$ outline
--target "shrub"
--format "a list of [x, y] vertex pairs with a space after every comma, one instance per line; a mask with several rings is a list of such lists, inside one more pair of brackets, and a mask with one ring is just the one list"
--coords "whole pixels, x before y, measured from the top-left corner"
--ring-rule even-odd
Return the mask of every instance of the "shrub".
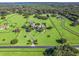
[[38, 44], [36, 39], [35, 41], [34, 39], [34, 44]]
[[46, 27], [46, 29], [52, 29], [52, 26], [48, 26], [50, 27]]
[[28, 36], [24, 35], [24, 39], [25, 38]]
[[56, 17], [56, 15], [54, 14], [52, 14], [51, 17]]
[[31, 40], [28, 40], [28, 42], [31, 42]]
[[28, 15], [24, 15], [23, 14], [24, 18], [28, 18], [30, 16]]
[[25, 44], [31, 44], [29, 42]]
[[46, 27], [46, 23], [41, 23], [44, 24]]
[[47, 35], [47, 37], [50, 37], [50, 35]]
[[36, 41], [34, 44], [38, 44]]
[[42, 19], [45, 20], [49, 18], [47, 16], [43, 16], [39, 15], [36, 14], [34, 17], [35, 18]]
[[35, 25], [40, 25], [40, 23], [35, 23]]
[[49, 17], [48, 13], [47, 16], [48, 17]]
[[28, 27], [24, 24], [24, 26], [23, 24], [21, 28], [25, 28], [24, 29]]
[[67, 40], [63, 38], [60, 39], [55, 41], [57, 41], [57, 42], [62, 44], [67, 42]]
[[33, 40], [36, 42], [37, 42], [37, 40]]
[[15, 44], [19, 41], [16, 39], [14, 39], [10, 41], [10, 44]]
[[2, 39], [2, 41], [5, 41], [7, 39]]

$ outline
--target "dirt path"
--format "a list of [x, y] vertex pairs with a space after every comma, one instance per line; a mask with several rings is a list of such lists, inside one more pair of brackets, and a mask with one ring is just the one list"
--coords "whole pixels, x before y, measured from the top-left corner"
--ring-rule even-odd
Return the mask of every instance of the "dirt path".
[[61, 19], [61, 27], [67, 31], [79, 37], [79, 33], [76, 32], [72, 30], [66, 26], [65, 25], [65, 20], [63, 19]]

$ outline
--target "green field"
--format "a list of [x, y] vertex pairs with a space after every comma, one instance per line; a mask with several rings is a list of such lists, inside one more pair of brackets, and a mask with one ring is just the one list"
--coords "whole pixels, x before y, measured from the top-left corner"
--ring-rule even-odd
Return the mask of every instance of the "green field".
[[[17, 27], [20, 28], [21, 32], [20, 33], [14, 33], [12, 31], [14, 28], [13, 27], [9, 27], [9, 29], [6, 30], [5, 31], [1, 30], [0, 36], [1, 36], [1, 39], [0, 39], [1, 41], [0, 42], [1, 42], [1, 46], [3, 44], [3, 45], [12, 45], [10, 44], [10, 40], [14, 39], [14, 38], [17, 38], [19, 42], [16, 44], [14, 44], [19, 46], [31, 46], [26, 44], [27, 43], [27, 41], [29, 39], [31, 40], [30, 36], [33, 36], [34, 38], [38, 40], [38, 43], [37, 46], [52, 46], [52, 45], [57, 45], [57, 44], [55, 40], [61, 37], [58, 34], [55, 28], [52, 26], [51, 22], [49, 21], [49, 19], [46, 21], [46, 20], [42, 20], [42, 19], [39, 20], [39, 19], [33, 18], [33, 15], [28, 18], [25, 19], [23, 16], [17, 14], [12, 14], [7, 16], [7, 21], [9, 23], [9, 25], [13, 24], [13, 25], [15, 25], [15, 28], [17, 28]], [[37, 32], [34, 30], [31, 31], [31, 32], [25, 32], [25, 30], [20, 27], [24, 24], [28, 25], [29, 20], [31, 20], [34, 21], [35, 23], [46, 23], [47, 26], [52, 26], [53, 28], [49, 30], [47, 30], [45, 32], [44, 31], [39, 33], [39, 32]], [[50, 35], [51, 37], [48, 40], [47, 35]], [[2, 39], [6, 39], [4, 44], [4, 41], [2, 41]], [[26, 35], [26, 38], [24, 38], [24, 35]], [[17, 23], [15, 24], [15, 23]], [[18, 24], [16, 25], [16, 24]], [[27, 23], [26, 23], [27, 22]], [[5, 34], [4, 34], [5, 33]], [[9, 35], [10, 35], [10, 36]], [[18, 36], [17, 35], [18, 35]], [[17, 36], [17, 37], [16, 36]]]
[[4, 48], [0, 49], [0, 56], [15, 56], [13, 55], [18, 56], [43, 56], [43, 51], [46, 49], [40, 48], [35, 48], [37, 49], [31, 48], [32, 49], [26, 48], [22, 48], [18, 49], [14, 48], [13, 50], [13, 48], [9, 49], [7, 48], [3, 49]]
[[[37, 40], [37, 44], [34, 45], [37, 46], [54, 46], [61, 45], [55, 41], [61, 38], [61, 36], [66, 39], [67, 39], [67, 43], [69, 43], [71, 45], [79, 45], [79, 40], [78, 42], [79, 38], [79, 33], [78, 35], [79, 31], [79, 25], [75, 27], [71, 27], [70, 24], [73, 23], [69, 20], [63, 17], [63, 19], [58, 19], [55, 17], [50, 17], [46, 20], [39, 19], [32, 17], [35, 15], [30, 15], [29, 18], [23, 18], [25, 17], [21, 15], [14, 13], [16, 14], [11, 14], [7, 15], [5, 20], [1, 19], [0, 20], [0, 25], [3, 25], [4, 23], [8, 23], [9, 28], [5, 30], [0, 30], [0, 46], [30, 46], [33, 44], [27, 44], [28, 42], [28, 40], [32, 40], [33, 39]], [[0, 49], [0, 55], [22, 55], [20, 56], [28, 55], [30, 56], [33, 55], [31, 56], [38, 55], [40, 56], [43, 55], [43, 51], [46, 49], [32, 48], [31, 49], [25, 48], [23, 49], [21, 48], [17, 49]], [[45, 31], [39, 32], [34, 31], [36, 30], [31, 30], [31, 32], [27, 32], [22, 28], [21, 28], [23, 24], [29, 25], [29, 21], [31, 20], [36, 23], [46, 23], [46, 26], [52, 26], [52, 29], [48, 29], [50, 30], [46, 29]], [[15, 44], [10, 44], [10, 41], [14, 39], [16, 39], [19, 41]], [[20, 31], [19, 33], [15, 33], [11, 31], [17, 28], [21, 29], [20, 30]], [[71, 30], [67, 30], [64, 28], [67, 28]], [[50, 35], [50, 37], [46, 37], [49, 35]], [[24, 37], [25, 36], [27, 37]]]

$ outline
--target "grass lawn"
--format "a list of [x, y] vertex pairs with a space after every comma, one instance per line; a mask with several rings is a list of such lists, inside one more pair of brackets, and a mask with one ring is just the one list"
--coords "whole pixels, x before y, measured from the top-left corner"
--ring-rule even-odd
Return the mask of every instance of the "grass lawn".
[[[38, 43], [37, 46], [53, 46], [53, 45], [58, 45], [58, 43], [56, 42], [56, 39], [59, 39], [61, 37], [58, 35], [58, 33], [56, 30], [52, 25], [48, 18], [48, 20], [42, 20], [42, 19], [33, 18], [33, 15], [28, 18], [25, 19], [22, 15], [18, 15], [18, 14], [11, 14], [11, 15], [7, 15], [6, 17], [8, 18], [6, 19], [7, 21], [6, 22], [8, 22], [8, 23], [10, 27], [9, 27], [9, 29], [6, 30], [3, 30], [1, 31], [2, 33], [0, 33], [0, 34], [2, 38], [0, 40], [1, 42], [1, 44], [4, 43], [4, 45], [11, 45], [11, 44], [5, 44], [4, 41], [2, 41], [2, 39], [6, 39], [5, 42], [10, 42], [12, 39], [15, 39], [17, 34], [12, 32], [13, 29], [15, 29], [15, 28], [20, 28], [21, 31], [20, 31], [20, 33], [18, 34], [17, 39], [18, 39], [18, 43], [14, 45], [18, 45], [18, 46], [30, 46], [31, 44], [26, 44], [27, 43], [27, 40], [31, 40], [32, 38], [30, 38], [31, 35], [34, 37], [34, 39], [37, 39], [38, 40]], [[28, 33], [28, 32], [25, 32], [25, 30], [20, 27], [24, 24], [28, 25], [28, 23], [31, 19], [33, 22], [35, 22], [35, 23], [46, 23], [47, 26], [52, 26], [53, 28], [49, 30], [47, 30], [39, 33], [39, 32], [36, 32], [35, 30], [32, 30], [31, 32]], [[50, 37], [48, 38], [47, 35], [50, 35]], [[24, 38], [24, 35], [26, 35], [26, 38]], [[13, 25], [14, 27], [10, 26]], [[9, 33], [6, 33], [6, 32], [9, 32]], [[3, 33], [3, 32], [5, 32]], [[11, 33], [9, 34], [9, 33]], [[32, 34], [30, 35], [30, 34]], [[9, 36], [9, 35], [11, 35]], [[27, 22], [27, 23], [26, 23]], [[5, 33], [5, 34], [4, 33]]]
[[3, 49], [4, 48], [0, 49], [0, 56], [43, 56], [43, 51], [46, 49], [40, 48], [34, 48], [36, 49], [32, 48], [30, 49], [28, 48], [17, 48], [19, 49], [14, 48], [13, 50], [13, 48], [9, 49], [7, 48]]
[[[61, 37], [58, 32], [59, 31], [63, 38], [67, 39], [67, 42], [72, 45], [79, 45], [79, 40], [78, 42], [79, 38], [79, 37], [71, 33], [63, 28], [61, 24], [62, 24], [62, 20], [60, 19], [55, 18], [57, 17], [50, 17], [49, 19], [45, 20], [34, 18], [33, 17], [34, 15], [29, 16], [29, 18], [25, 18], [21, 15], [17, 14], [11, 14], [6, 16], [6, 21], [5, 21], [1, 19], [0, 20], [0, 25], [5, 24], [3, 23], [8, 23], [9, 27], [8, 29], [4, 30], [0, 30], [0, 46], [31, 46], [31, 44], [27, 44], [28, 42], [28, 40], [32, 40], [31, 36], [32, 37], [37, 40], [38, 45], [37, 43], [36, 46], [55, 46], [60, 44], [55, 41], [61, 38]], [[23, 48], [14, 49], [10, 48], [12, 49], [2, 49], [1, 47], [0, 51], [0, 55], [22, 55], [20, 56], [24, 55], [22, 56], [27, 55], [31, 56], [38, 55], [40, 56], [43, 55], [43, 51], [46, 49], [35, 48], [34, 50], [34, 48], [28, 49], [30, 48], [22, 49]], [[46, 26], [52, 26], [52, 29], [48, 29], [50, 30], [46, 29], [45, 31], [39, 32], [34, 31], [36, 30], [31, 30], [31, 32], [27, 32], [22, 28], [21, 28], [23, 24], [29, 25], [29, 22], [30, 20], [36, 23], [46, 23]], [[65, 23], [64, 25], [69, 28], [76, 32], [79, 32], [78, 28], [79, 30], [79, 27], [78, 26], [74, 27], [72, 27], [68, 24], [71, 24], [71, 21], [67, 20], [69, 19], [64, 18], [65, 22]], [[18, 43], [13, 45], [11, 44], [10, 43], [11, 39], [12, 40], [14, 39], [18, 39]], [[20, 31], [19, 33], [15, 33], [11, 31], [17, 28], [21, 29], [20, 30]], [[56, 28], [54, 26], [50, 21], [50, 18], [54, 24], [55, 24]], [[49, 35], [50, 35], [50, 37], [46, 37]], [[27, 37], [24, 37], [25, 36]]]
[[[79, 45], [79, 40], [78, 42], [79, 38], [79, 37], [73, 34], [62, 28], [61, 23], [62, 23], [61, 19], [57, 19], [56, 17], [52, 18], [51, 18], [54, 23], [55, 24], [57, 28], [60, 32], [63, 38], [67, 39], [68, 43], [72, 45]], [[68, 26], [70, 28], [69, 26], [71, 25], [67, 25], [65, 24], [65, 26]], [[66, 20], [68, 20], [68, 19], [63, 18]], [[65, 23], [69, 22], [70, 21], [68, 21]], [[73, 27], [73, 29], [74, 29], [74, 28]], [[78, 29], [78, 31], [79, 31], [79, 30]]]
[[65, 19], [65, 26], [66, 26], [72, 30], [78, 33], [79, 33], [79, 25], [75, 26], [70, 26], [71, 23], [72, 25], [72, 21], [69, 20], [65, 18], [64, 21]]
[[[57, 19], [56, 17], [50, 17], [50, 18], [46, 20], [38, 19], [33, 17], [34, 15], [29, 16], [29, 18], [25, 18], [21, 15], [17, 14], [9, 14], [11, 15], [7, 15], [6, 18], [7, 21], [0, 20], [0, 24], [5, 23], [3, 22], [7, 22], [9, 24], [9, 28], [6, 30], [0, 30], [0, 45], [11, 45], [10, 42], [11, 40], [16, 38], [17, 40], [18, 38], [18, 43], [14, 45], [17, 46], [15, 45], [22, 46], [29, 46], [32, 44], [27, 44], [27, 40], [31, 40], [32, 38], [31, 37], [32, 35], [34, 39], [38, 40], [38, 42], [37, 46], [52, 46], [57, 45], [59, 44], [55, 41], [58, 39], [60, 39], [60, 36], [56, 29], [52, 24], [49, 19], [51, 19], [54, 23], [60, 33], [61, 33], [62, 37], [68, 40], [68, 44], [69, 43], [73, 45], [78, 45], [79, 43], [78, 41], [79, 37], [78, 37], [75, 35], [62, 28], [61, 23], [62, 23], [61, 19]], [[20, 27], [24, 24], [29, 25], [29, 21], [32, 21], [36, 23], [46, 23], [46, 26], [52, 26], [52, 29], [47, 30], [40, 32], [36, 32], [35, 30], [31, 30], [31, 32], [25, 32], [25, 30]], [[71, 27], [69, 24], [72, 22], [68, 20], [69, 19], [64, 18], [65, 22], [65, 26], [77, 32], [79, 31], [78, 28], [79, 27]], [[21, 30], [20, 33], [17, 33], [12, 32], [13, 28], [14, 30], [15, 28], [19, 28]], [[50, 35], [50, 37], [47, 37], [47, 35]], [[24, 37], [26, 34], [26, 38]], [[5, 39], [5, 41], [2, 40]], [[16, 35], [18, 34], [18, 36]], [[12, 25], [14, 26], [11, 26]]]

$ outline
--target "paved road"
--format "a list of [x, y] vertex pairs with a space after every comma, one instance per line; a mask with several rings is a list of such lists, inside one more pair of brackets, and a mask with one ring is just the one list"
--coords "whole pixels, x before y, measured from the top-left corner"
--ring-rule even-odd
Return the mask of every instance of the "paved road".
[[76, 45], [72, 47], [79, 48], [79, 45]]
[[[0, 48], [54, 48], [56, 46], [0, 46]], [[72, 47], [79, 48], [79, 45], [74, 45], [76, 46], [72, 46]]]
[[0, 48], [53, 48], [55, 46], [0, 46]]

